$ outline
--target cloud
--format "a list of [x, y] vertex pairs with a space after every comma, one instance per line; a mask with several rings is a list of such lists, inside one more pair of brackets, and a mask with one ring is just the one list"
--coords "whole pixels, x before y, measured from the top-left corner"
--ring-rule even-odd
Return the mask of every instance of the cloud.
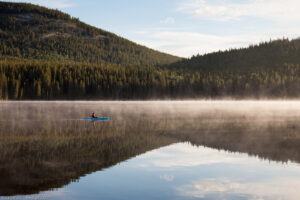
[[74, 6], [74, 4], [69, 0], [26, 0], [22, 1], [16, 0], [10, 0], [10, 2], [22, 2], [36, 4], [42, 6], [44, 6], [50, 8], [54, 8], [58, 9], [67, 8]]
[[[135, 41], [146, 46], [176, 55], [184, 57], [189, 57], [196, 54], [202, 54], [222, 50], [226, 50], [231, 48], [235, 48], [246, 47], [252, 44], [258, 43], [262, 41], [266, 41], [270, 40], [271, 36], [262, 34], [248, 35], [230, 35], [224, 36], [209, 34], [203, 34], [196, 32], [174, 31], [159, 31], [155, 32], [150, 32], [144, 35], [142, 39]], [[282, 37], [281, 33], [273, 36], [273, 38], [278, 38], [275, 36]]]
[[286, 199], [295, 200], [299, 199], [300, 192], [295, 185], [299, 185], [300, 181], [298, 180], [286, 178], [277, 178], [279, 177], [269, 180], [256, 181], [252, 182], [246, 182], [230, 180], [225, 178], [217, 178], [205, 179], [198, 181], [194, 181], [189, 184], [178, 187], [176, 189], [179, 194], [183, 196], [198, 198], [212, 197], [212, 196], [216, 199], [224, 198], [228, 197], [228, 199], [232, 198], [232, 199], [236, 196], [241, 196], [248, 197], [248, 199]]
[[[226, 163], [245, 162], [250, 163], [245, 159], [247, 159], [247, 155], [241, 156], [242, 155], [229, 154], [224, 151], [220, 151], [204, 147], [197, 147], [193, 146], [188, 143], [181, 143], [177, 144], [174, 144], [159, 150], [150, 152], [141, 157], [146, 160], [137, 166], [150, 169], [157, 168], [168, 168], [189, 167], [193, 167], [201, 165], [213, 164], [220, 163]], [[161, 178], [166, 178], [166, 176], [161, 176]]]
[[202, 54], [231, 49], [245, 47], [262, 42], [284, 38], [292, 39], [299, 37], [300, 28], [294, 25], [300, 23], [300, 12], [298, 11], [300, 6], [300, 1], [296, 0], [247, 0], [243, 1], [231, 0], [183, 0], [177, 4], [176, 12], [184, 13], [181, 20], [176, 22], [176, 30], [166, 27], [160, 30], [153, 30], [134, 41], [155, 49], [175, 55], [183, 57], [190, 57], [197, 54]]
[[175, 19], [171, 17], [168, 17], [166, 18], [162, 20], [161, 19], [161, 23], [166, 24], [174, 24], [175, 23]]
[[298, 8], [300, 7], [300, 1], [296, 0], [249, 0], [241, 2], [225, 0], [217, 3], [213, 0], [208, 1], [204, 0], [193, 0], [191, 1], [184, 1], [179, 4], [177, 10], [178, 11], [203, 19], [216, 20], [220, 21], [235, 20], [240, 20], [243, 18], [250, 17], [261, 18], [270, 20], [275, 21], [300, 21], [300, 13]]
[[204, 179], [200, 181], [196, 181], [191, 183], [177, 188], [177, 191], [183, 196], [193, 197], [200, 198], [205, 198], [206, 195], [220, 193], [232, 193], [235, 191], [239, 191], [246, 188], [245, 187], [245, 186], [240, 183], [231, 181], [223, 178], [216, 179], [210, 178], [212, 179]]
[[174, 180], [174, 176], [173, 175], [169, 175], [163, 174], [165, 175], [161, 175], [160, 178], [161, 179], [162, 179], [168, 182], [172, 182]]
[[155, 49], [175, 55], [183, 57], [191, 57], [192, 55], [209, 53], [214, 52], [221, 50], [222, 51], [237, 48], [247, 47], [250, 45], [272, 40], [281, 39], [284, 37], [293, 38], [297, 38], [300, 32], [300, 28], [296, 26], [286, 28], [279, 26], [273, 28], [270, 30], [263, 30], [265, 29], [258, 30], [254, 28], [248, 28], [252, 30], [236, 33], [225, 34], [201, 33], [194, 31], [163, 30], [156, 30], [145, 32], [142, 36], [141, 33], [139, 39], [135, 39], [135, 43], [136, 42], [149, 47]]

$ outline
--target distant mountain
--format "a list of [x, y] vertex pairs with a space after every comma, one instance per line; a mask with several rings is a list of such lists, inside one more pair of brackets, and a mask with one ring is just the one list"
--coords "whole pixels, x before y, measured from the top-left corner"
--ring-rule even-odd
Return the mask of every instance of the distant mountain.
[[168, 64], [180, 60], [180, 58], [175, 56], [159, 52], [137, 44], [114, 34], [86, 24], [60, 11], [25, 3], [18, 3], [0, 2], [0, 57], [4, 57], [10, 59], [24, 59], [31, 60], [33, 59], [45, 61], [74, 62], [101, 64], [138, 65], [146, 66]]
[[189, 59], [185, 59], [178, 62], [174, 63], [169, 66], [172, 69], [180, 69], [198, 71], [211, 71], [209, 72], [218, 71], [229, 71], [233, 72], [236, 71], [245, 72], [261, 70], [273, 69], [276, 67], [280, 67], [286, 64], [300, 64], [300, 39], [290, 40], [286, 39], [282, 39], [273, 41], [261, 43], [258, 45], [252, 45], [247, 48], [235, 49], [225, 51], [221, 51], [207, 54], [194, 56]]

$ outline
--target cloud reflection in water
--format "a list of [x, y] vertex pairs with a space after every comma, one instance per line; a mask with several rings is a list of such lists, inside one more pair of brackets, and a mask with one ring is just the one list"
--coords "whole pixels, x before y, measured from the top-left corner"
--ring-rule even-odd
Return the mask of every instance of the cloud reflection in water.
[[[152, 151], [132, 160], [132, 167], [142, 168], [147, 171], [151, 171], [158, 174], [162, 171], [171, 171], [174, 175], [170, 176], [166, 175], [160, 175], [160, 179], [166, 180], [166, 184], [171, 184], [177, 194], [182, 198], [225, 199], [298, 199], [300, 195], [300, 191], [298, 187], [300, 184], [300, 169], [299, 164], [289, 162], [284, 164], [272, 161], [268, 161], [255, 157], [251, 157], [246, 154], [225, 152], [205, 147], [197, 147], [187, 143], [178, 143], [167, 147]], [[180, 181], [174, 181], [175, 177], [179, 177]]]

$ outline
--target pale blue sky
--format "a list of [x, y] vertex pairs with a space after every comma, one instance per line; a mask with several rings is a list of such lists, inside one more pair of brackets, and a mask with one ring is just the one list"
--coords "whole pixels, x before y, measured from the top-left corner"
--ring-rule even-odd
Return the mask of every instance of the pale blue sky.
[[[195, 54], [201, 54], [226, 49], [242, 47], [268, 40], [286, 37], [293, 38], [300, 36], [300, 27], [298, 26], [300, 21], [300, 0], [150, 0], [51, 0], [25, 0], [24, 2], [28, 2], [58, 9], [69, 14], [74, 17], [78, 17], [81, 21], [114, 33], [138, 43], [152, 48], [157, 50], [184, 57], [189, 57]], [[10, 0], [17, 2], [19, 0]]]

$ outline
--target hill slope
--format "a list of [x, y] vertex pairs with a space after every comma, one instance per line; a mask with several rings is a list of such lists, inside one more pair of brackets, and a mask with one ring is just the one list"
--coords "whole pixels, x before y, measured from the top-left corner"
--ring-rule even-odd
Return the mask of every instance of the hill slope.
[[246, 72], [259, 70], [263, 70], [274, 69], [274, 67], [278, 67], [282, 66], [287, 63], [290, 64], [300, 64], [300, 39], [297, 39], [289, 41], [288, 39], [281, 39], [283, 40], [278, 40], [267, 42], [262, 43], [258, 45], [253, 45], [247, 48], [236, 49], [220, 52], [211, 53], [204, 55], [198, 55], [191, 58], [182, 60], [176, 63], [171, 64], [170, 68], [174, 69], [178, 69], [202, 71], [224, 71], [224, 70], [233, 72], [235, 71]]
[[300, 98], [300, 39], [290, 41], [286, 39], [268, 42], [246, 48], [195, 56], [184, 60], [143, 47], [110, 33], [85, 24], [61, 12], [29, 4], [0, 3], [0, 99], [41, 99], [45, 100], [70, 99], [92, 100], [106, 99], [146, 99], [227, 98]]
[[155, 65], [168, 64], [179, 60], [180, 58], [156, 51], [134, 43], [109, 32], [90, 26], [62, 12], [30, 4], [22, 3], [16, 3], [0, 2], [0, 56], [27, 59], [34, 59], [48, 61], [62, 61], [80, 62], [100, 64], [108, 63], [112, 64], [129, 65]]

